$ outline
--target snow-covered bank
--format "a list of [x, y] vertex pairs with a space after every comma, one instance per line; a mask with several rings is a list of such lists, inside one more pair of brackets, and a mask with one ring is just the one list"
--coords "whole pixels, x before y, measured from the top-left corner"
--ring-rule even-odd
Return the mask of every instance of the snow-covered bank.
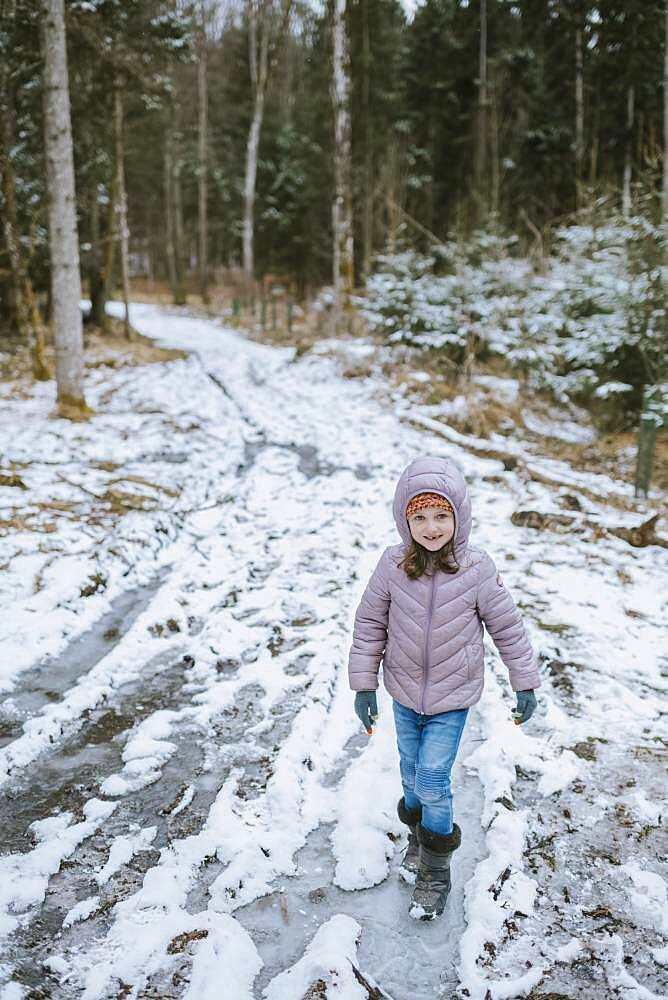
[[[287, 997], [311, 975], [335, 996], [366, 996], [349, 960], [397, 1000], [451, 995], [455, 987], [435, 970], [459, 966], [459, 996], [527, 996], [532, 989], [628, 997], [659, 996], [666, 930], [648, 925], [662, 897], [660, 738], [665, 738], [662, 633], [666, 569], [655, 549], [633, 549], [620, 539], [556, 535], [511, 525], [514, 509], [558, 509], [562, 491], [468, 452], [466, 439], [451, 441], [410, 423], [406, 406], [388, 407], [388, 386], [379, 373], [363, 380], [342, 379], [335, 359], [254, 344], [212, 322], [151, 306], [133, 306], [132, 323], [145, 335], [193, 353], [187, 360], [91, 375], [89, 396], [98, 413], [84, 429], [49, 419], [44, 389], [24, 401], [2, 401], [6, 461], [26, 461], [24, 502], [46, 519], [38, 501], [52, 496], [81, 506], [49, 532], [12, 531], [1, 542], [12, 590], [2, 592], [12, 631], [3, 715], [30, 679], [32, 666], [95, 624], [120, 589], [165, 573], [148, 604], [104, 657], [25, 721], [24, 731], [4, 747], [6, 814], [39, 782], [42, 766], [65, 759], [75, 738], [85, 751], [95, 714], [104, 706], [122, 720], [92, 786], [79, 779], [75, 812], [102, 798], [110, 810], [98, 849], [82, 839], [59, 877], [44, 873], [30, 900], [8, 896], [5, 912], [25, 929], [5, 939], [4, 983], [27, 983], [24, 955], [39, 953], [47, 964], [40, 976], [56, 996], [102, 997], [153, 990], [162, 996], [214, 996], [222, 969], [237, 1000], [253, 997], [259, 981], [268, 997]], [[440, 927], [410, 926], [390, 877], [401, 831], [393, 809], [399, 792], [389, 706], [384, 701], [379, 729], [369, 744], [358, 733], [344, 671], [352, 612], [379, 549], [395, 537], [389, 504], [396, 476], [420, 452], [452, 455], [466, 470], [473, 496], [474, 536], [494, 554], [500, 571], [523, 609], [545, 673], [538, 714], [525, 730], [514, 729], [506, 671], [490, 649], [490, 681], [471, 723], [479, 741], [465, 751], [455, 792], [467, 842], [486, 845], [463, 869], [467, 926], [460, 944], [446, 931], [465, 922], [455, 893]], [[327, 824], [323, 868], [353, 898], [381, 892], [358, 934], [352, 912], [322, 913], [295, 861]], [[115, 476], [130, 494], [147, 479], [152, 502], [112, 518], [104, 499]], [[292, 932], [281, 966], [262, 978], [267, 934], [284, 925]], [[105, 592], [79, 596], [92, 564], [109, 581]], [[423, 955], [423, 965], [397, 960], [398, 940], [383, 929], [388, 920], [403, 933], [406, 954]], [[42, 899], [54, 937], [29, 936]], [[569, 482], [586, 512], [605, 513], [605, 500], [592, 501]], [[270, 899], [277, 924], [261, 925], [258, 906]], [[16, 846], [6, 863], [16, 870], [31, 856]], [[33, 594], [35, 577], [47, 562], [49, 585]], [[598, 477], [581, 478], [604, 497], [607, 487]], [[63, 820], [48, 828], [56, 852]], [[290, 902], [293, 897], [308, 901], [298, 916]], [[3, 504], [15, 501], [8, 488], [0, 488]]]

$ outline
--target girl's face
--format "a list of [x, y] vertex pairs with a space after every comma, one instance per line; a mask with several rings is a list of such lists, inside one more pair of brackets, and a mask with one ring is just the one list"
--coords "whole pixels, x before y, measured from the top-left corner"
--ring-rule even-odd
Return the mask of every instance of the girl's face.
[[435, 552], [439, 550], [451, 540], [454, 534], [455, 526], [454, 514], [440, 507], [430, 507], [419, 511], [409, 517], [408, 522], [411, 535], [415, 541], [431, 552]]

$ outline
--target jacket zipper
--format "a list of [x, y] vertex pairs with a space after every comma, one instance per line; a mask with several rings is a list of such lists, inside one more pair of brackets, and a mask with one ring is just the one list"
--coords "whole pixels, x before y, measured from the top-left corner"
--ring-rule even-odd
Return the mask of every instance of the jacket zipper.
[[432, 578], [431, 585], [430, 599], [428, 608], [425, 632], [425, 639], [423, 655], [423, 684], [420, 702], [420, 714], [424, 714], [424, 702], [426, 691], [427, 681], [427, 677], [429, 666], [429, 659], [428, 655], [429, 651], [430, 632], [433, 613], [435, 590], [437, 571], [434, 571]]

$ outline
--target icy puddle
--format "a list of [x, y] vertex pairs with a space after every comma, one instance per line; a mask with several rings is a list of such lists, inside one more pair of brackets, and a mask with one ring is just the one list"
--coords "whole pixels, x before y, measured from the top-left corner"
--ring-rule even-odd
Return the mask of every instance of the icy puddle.
[[59, 700], [78, 678], [89, 671], [110, 652], [120, 637], [127, 632], [133, 623], [149, 605], [167, 573], [166, 568], [146, 586], [129, 590], [120, 594], [112, 603], [109, 611], [102, 615], [92, 628], [71, 642], [61, 654], [48, 658], [30, 670], [29, 677], [20, 679], [17, 690], [0, 702], [0, 747], [5, 746], [19, 735], [26, 720], [36, 715], [45, 705]]
[[[451, 997], [458, 983], [456, 968], [459, 955], [459, 942], [465, 928], [463, 904], [464, 887], [484, 849], [484, 835], [479, 823], [482, 795], [477, 783], [468, 779], [466, 794], [455, 798], [456, 818], [462, 829], [462, 846], [453, 858], [452, 871], [453, 887], [444, 916], [438, 921], [416, 923], [407, 913], [411, 889], [397, 874], [405, 839], [395, 841], [395, 853], [388, 877], [376, 887], [349, 892], [335, 885], [336, 862], [332, 852], [332, 824], [321, 824], [308, 838], [306, 844], [296, 855], [297, 874], [282, 881], [273, 893], [235, 912], [235, 916], [250, 934], [264, 963], [254, 985], [254, 997], [261, 998], [264, 989], [281, 972], [297, 963], [320, 926], [339, 913], [355, 918], [362, 928], [358, 952], [360, 968], [395, 1000], [430, 1000]], [[473, 747], [470, 729], [462, 746], [463, 756]], [[455, 767], [454, 788], [461, 784], [460, 768]], [[358, 808], [365, 809], [364, 801], [360, 801]]]

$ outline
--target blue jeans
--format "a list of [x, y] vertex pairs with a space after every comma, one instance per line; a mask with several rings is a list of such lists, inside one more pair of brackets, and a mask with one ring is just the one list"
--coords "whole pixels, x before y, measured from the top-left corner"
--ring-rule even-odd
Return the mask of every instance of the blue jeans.
[[443, 835], [453, 831], [453, 814], [450, 775], [457, 753], [468, 712], [467, 708], [431, 715], [421, 715], [394, 700], [393, 706], [400, 762], [400, 771], [406, 807], [413, 809], [422, 806], [422, 825], [432, 832]]

